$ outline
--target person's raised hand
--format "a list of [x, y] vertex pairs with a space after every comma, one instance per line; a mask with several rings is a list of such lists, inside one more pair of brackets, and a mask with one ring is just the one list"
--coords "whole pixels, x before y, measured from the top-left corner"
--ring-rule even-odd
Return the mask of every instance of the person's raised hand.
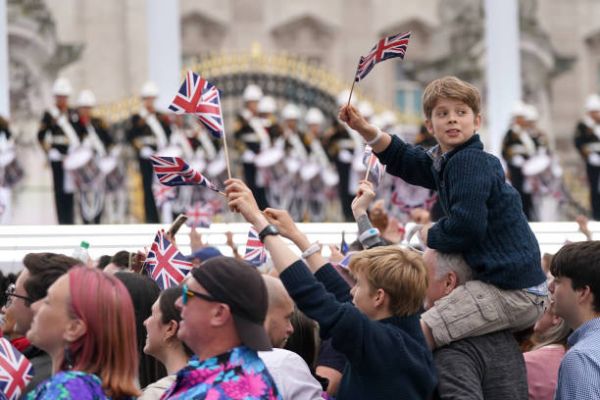
[[374, 188], [372, 183], [367, 180], [361, 180], [359, 186], [356, 196], [352, 202], [351, 206], [355, 219], [363, 215], [365, 215], [369, 206], [372, 202], [375, 197], [375, 193]]
[[415, 223], [420, 224], [429, 224], [431, 221], [430, 216], [430, 212], [423, 208], [415, 208], [410, 211], [410, 217]]
[[329, 260], [331, 264], [336, 264], [342, 261], [345, 257], [338, 247], [334, 245], [329, 245], [330, 253], [330, 255]]
[[302, 234], [289, 214], [286, 210], [267, 208], [264, 212], [264, 216], [266, 217], [270, 224], [275, 225], [279, 231], [282, 236], [287, 238], [295, 242], [298, 238], [298, 236]]
[[196, 227], [192, 227], [190, 231], [189, 237], [190, 239], [190, 245], [192, 252], [193, 253], [198, 250], [203, 249], [201, 248], [206, 247], [206, 243], [204, 243], [201, 233], [197, 231]]
[[228, 201], [228, 205], [231, 211], [240, 213], [246, 221], [255, 226], [258, 230], [263, 227], [263, 222], [266, 222], [266, 218], [262, 214], [257, 204], [252, 192], [243, 181], [233, 178], [225, 181], [226, 186], [225, 191]]
[[378, 130], [367, 121], [360, 113], [356, 108], [351, 105], [345, 105], [340, 108], [338, 116], [339, 120], [345, 123], [352, 129], [356, 131], [368, 142], [374, 139], [377, 135]]

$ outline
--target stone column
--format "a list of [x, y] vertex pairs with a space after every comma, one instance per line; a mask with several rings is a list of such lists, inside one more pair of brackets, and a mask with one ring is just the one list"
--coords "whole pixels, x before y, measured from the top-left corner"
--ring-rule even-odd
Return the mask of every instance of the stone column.
[[147, 13], [148, 61], [148, 79], [154, 81], [159, 88], [160, 92], [156, 105], [159, 110], [166, 109], [179, 87], [181, 75], [181, 38], [179, 0], [147, 0]]
[[516, 101], [521, 99], [521, 78], [518, 0], [485, 0], [485, 34], [486, 56], [487, 108], [485, 115], [487, 119], [488, 135], [487, 149], [499, 157], [501, 150], [501, 144], [503, 136], [508, 127], [511, 109]]
[[7, 27], [8, 23], [7, 16], [7, 0], [0, 0], [0, 116], [8, 118], [10, 113], [10, 109], [9, 70], [8, 43], [8, 34]]

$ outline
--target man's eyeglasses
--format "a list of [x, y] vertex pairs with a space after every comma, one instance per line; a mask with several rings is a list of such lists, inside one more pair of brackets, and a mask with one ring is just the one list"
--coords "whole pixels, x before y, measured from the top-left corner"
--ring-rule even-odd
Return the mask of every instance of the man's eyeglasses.
[[182, 285], [182, 301], [183, 305], [186, 305], [190, 297], [196, 297], [212, 302], [219, 302], [216, 299], [206, 294], [200, 293], [189, 289], [187, 284], [183, 284], [185, 285]]
[[19, 298], [23, 300], [29, 305], [33, 303], [34, 301], [33, 299], [29, 297], [16, 294], [15, 293], [15, 288], [16, 290], [15, 284], [14, 284], [9, 285], [9, 286], [5, 292], [6, 300], [7, 298], [5, 306], [8, 307], [12, 304], [13, 298]]

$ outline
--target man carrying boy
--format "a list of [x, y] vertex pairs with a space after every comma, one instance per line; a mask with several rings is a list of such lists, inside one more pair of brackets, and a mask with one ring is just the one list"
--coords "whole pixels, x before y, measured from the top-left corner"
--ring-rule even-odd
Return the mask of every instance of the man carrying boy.
[[[321, 257], [318, 243], [311, 245], [305, 235], [301, 233], [285, 211], [268, 209], [261, 213], [249, 188], [241, 180], [231, 179], [225, 182], [230, 209], [241, 213], [255, 228], [268, 251], [286, 289], [301, 311], [319, 323], [321, 337], [325, 339], [332, 337], [332, 347], [345, 355], [348, 359], [337, 396], [338, 400], [359, 399], [404, 399], [429, 399], [437, 382], [432, 357], [419, 326], [418, 312], [421, 308], [427, 286], [427, 274], [420, 255], [412, 251], [393, 247], [379, 247], [356, 254], [350, 264], [350, 269], [357, 278], [357, 283], [352, 290], [332, 266]], [[294, 253], [279, 235], [280, 233], [294, 242], [301, 249], [309, 267]]]
[[436, 190], [445, 216], [432, 226], [425, 228], [422, 235], [428, 247], [443, 253], [460, 253], [473, 271], [475, 281], [459, 287], [421, 316], [421, 325], [430, 348], [440, 347], [458, 339], [505, 329], [521, 330], [532, 325], [543, 311], [543, 304], [547, 296], [546, 278], [541, 268], [539, 246], [523, 212], [520, 198], [516, 190], [506, 183], [502, 166], [497, 158], [483, 151], [483, 145], [477, 133], [481, 123], [479, 92], [475, 87], [455, 77], [446, 77], [431, 82], [424, 91], [423, 102], [427, 128], [436, 138], [438, 145], [428, 151], [409, 145], [369, 124], [353, 106], [342, 107], [339, 118], [362, 135], [391, 175], [399, 176], [409, 183]]

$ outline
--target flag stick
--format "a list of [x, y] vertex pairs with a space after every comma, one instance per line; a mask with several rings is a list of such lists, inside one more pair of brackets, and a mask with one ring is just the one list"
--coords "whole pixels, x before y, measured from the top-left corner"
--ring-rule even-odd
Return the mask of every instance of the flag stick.
[[351, 99], [353, 92], [354, 87], [356, 82], [356, 79], [354, 79], [351, 89], [349, 96], [349, 97], [348, 101], [347, 106], [350, 106]]
[[374, 156], [375, 155], [371, 154], [368, 161], [367, 166], [367, 168], [364, 180], [368, 180], [368, 179], [370, 172], [372, 163], [372, 159]]
[[228, 177], [230, 179], [232, 178], [231, 174], [230, 163], [228, 153], [228, 149], [226, 135], [225, 131], [223, 129], [223, 139], [224, 153], [226, 161], [226, 165], [227, 169]]

